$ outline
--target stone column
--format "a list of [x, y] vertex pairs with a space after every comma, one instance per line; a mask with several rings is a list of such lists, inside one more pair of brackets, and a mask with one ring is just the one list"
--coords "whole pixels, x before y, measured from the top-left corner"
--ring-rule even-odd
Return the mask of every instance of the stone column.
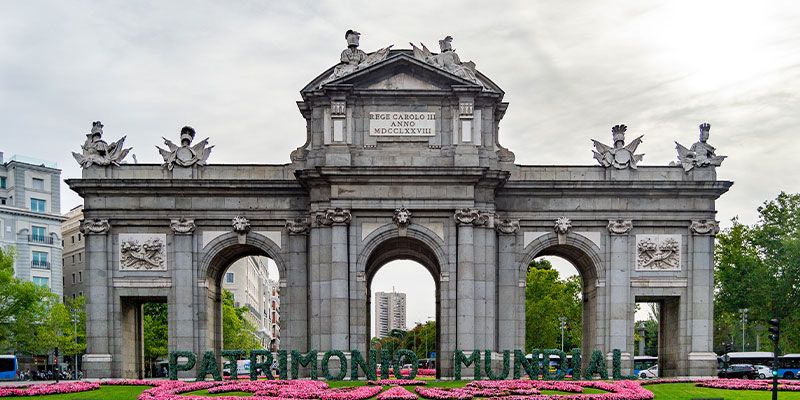
[[110, 338], [113, 337], [110, 305], [111, 287], [110, 283], [113, 268], [108, 257], [110, 253], [108, 247], [110, 226], [107, 219], [86, 219], [81, 223], [80, 230], [85, 238], [86, 270], [86, 297], [93, 299], [87, 303], [86, 316], [86, 331], [87, 349], [82, 361], [82, 367], [87, 378], [96, 378], [111, 377], [112, 365], [112, 359]]
[[284, 295], [284, 301], [282, 301], [282, 310], [288, 313], [281, 316], [281, 349], [297, 350], [303, 352], [308, 351], [309, 344], [308, 295], [308, 270], [306, 250], [307, 246], [310, 223], [306, 217], [287, 221], [286, 228], [288, 235], [288, 248], [289, 258], [285, 273], [286, 289], [288, 296]]
[[498, 234], [499, 272], [497, 307], [498, 332], [498, 351], [524, 349], [524, 327], [520, 338], [518, 326], [524, 326], [524, 307], [525, 301], [524, 284], [521, 288], [519, 282], [525, 282], [520, 280], [520, 269], [516, 259], [515, 247], [516, 241], [516, 235], [520, 228], [518, 220], [504, 219], [495, 221], [495, 228]]
[[[172, 241], [172, 249], [174, 264], [170, 266], [172, 281], [172, 288], [168, 301], [169, 330], [168, 351], [190, 351], [200, 355], [204, 349], [199, 348], [195, 337], [200, 328], [194, 301], [197, 279], [193, 259], [193, 240], [196, 227], [193, 219], [178, 218], [171, 220], [170, 225], [173, 234]], [[182, 372], [183, 377], [191, 376], [190, 372]]]
[[716, 355], [713, 351], [713, 327], [710, 323], [713, 319], [713, 261], [714, 237], [719, 231], [718, 221], [710, 220], [693, 220], [690, 226], [690, 246], [691, 268], [690, 272], [691, 312], [687, 314], [687, 327], [690, 338], [688, 360], [688, 376], [702, 376], [713, 375], [716, 367]]
[[324, 225], [331, 226], [330, 249], [330, 326], [331, 334], [330, 349], [324, 348], [319, 350], [328, 350], [333, 349], [346, 351], [350, 348], [349, 337], [349, 301], [348, 280], [349, 276], [348, 253], [348, 230], [351, 219], [350, 211], [338, 208], [326, 210], [320, 221]]
[[608, 346], [605, 350], [610, 360], [612, 349], [619, 349], [622, 353], [622, 371], [623, 375], [632, 373], [632, 360], [633, 342], [632, 338], [635, 319], [635, 315], [633, 311], [634, 300], [630, 295], [630, 271], [634, 268], [629, 263], [629, 234], [633, 226], [632, 220], [610, 220], [608, 225], [609, 239], [609, 267], [607, 271], [608, 303], [608, 325], [609, 329], [607, 342]]
[[457, 283], [456, 306], [457, 312], [456, 327], [457, 334], [456, 343], [457, 348], [465, 351], [474, 349], [476, 332], [475, 321], [475, 288], [474, 227], [486, 225], [487, 217], [475, 209], [456, 210], [454, 217], [458, 227], [457, 254]]

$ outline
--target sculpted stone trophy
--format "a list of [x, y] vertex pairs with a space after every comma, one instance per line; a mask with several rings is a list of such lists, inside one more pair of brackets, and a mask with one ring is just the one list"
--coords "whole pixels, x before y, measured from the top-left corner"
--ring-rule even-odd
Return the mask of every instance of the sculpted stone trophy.
[[195, 135], [195, 130], [188, 126], [184, 126], [180, 132], [181, 146], [176, 145], [168, 139], [162, 137], [169, 151], [156, 146], [164, 160], [163, 166], [170, 170], [176, 165], [183, 167], [188, 167], [196, 164], [201, 166], [205, 165], [211, 151], [214, 146], [208, 146], [208, 138], [205, 139], [193, 146], [190, 145]]
[[87, 168], [94, 164], [101, 166], [115, 165], [119, 166], [122, 161], [132, 148], [123, 149], [125, 135], [119, 140], [110, 144], [106, 143], [102, 138], [103, 132], [103, 124], [99, 121], [93, 122], [91, 132], [86, 135], [87, 139], [82, 147], [82, 154], [72, 153], [77, 162], [81, 165], [82, 168]]
[[709, 137], [710, 123], [703, 123], [699, 126], [700, 130], [699, 141], [694, 143], [689, 149], [676, 142], [676, 149], [678, 153], [678, 162], [674, 162], [669, 165], [681, 165], [684, 169], [687, 172], [696, 167], [720, 166], [723, 161], [727, 156], [717, 156], [715, 153], [715, 148], [707, 143]]
[[634, 154], [639, 144], [641, 144], [643, 136], [639, 136], [626, 146], [625, 141], [626, 126], [621, 124], [612, 127], [613, 146], [608, 146], [596, 140], [592, 140], [595, 148], [593, 151], [593, 156], [604, 168], [613, 167], [617, 169], [637, 168], [637, 163], [643, 159], [643, 154]]
[[322, 83], [321, 85], [359, 70], [367, 67], [383, 60], [387, 57], [392, 45], [388, 46], [368, 55], [363, 51], [359, 49], [360, 33], [352, 29], [346, 31], [345, 36], [348, 47], [342, 51], [340, 58], [340, 63], [334, 68], [334, 72], [326, 79]]

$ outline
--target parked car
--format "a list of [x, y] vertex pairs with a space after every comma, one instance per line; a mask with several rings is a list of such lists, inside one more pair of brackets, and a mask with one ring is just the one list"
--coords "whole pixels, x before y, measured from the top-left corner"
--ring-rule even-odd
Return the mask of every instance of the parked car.
[[658, 364], [657, 364], [639, 372], [639, 378], [644, 379], [649, 379], [658, 378]]
[[772, 376], [772, 370], [770, 367], [763, 365], [754, 365], [758, 378], [761, 379], [771, 378]]
[[755, 379], [758, 375], [753, 365], [747, 364], [732, 364], [727, 368], [723, 368], [719, 370], [718, 375], [719, 378], [736, 378], [751, 379]]

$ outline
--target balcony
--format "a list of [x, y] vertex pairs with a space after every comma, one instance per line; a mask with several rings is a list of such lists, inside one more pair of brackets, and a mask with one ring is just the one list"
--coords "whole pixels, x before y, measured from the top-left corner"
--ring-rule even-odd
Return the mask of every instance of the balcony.
[[52, 245], [54, 242], [54, 238], [51, 236], [29, 235], [28, 236], [28, 242], [33, 243], [37, 243], [48, 244]]
[[31, 268], [37, 269], [41, 269], [50, 270], [51, 268], [50, 263], [46, 261], [41, 261], [33, 260], [35, 261], [31, 261]]

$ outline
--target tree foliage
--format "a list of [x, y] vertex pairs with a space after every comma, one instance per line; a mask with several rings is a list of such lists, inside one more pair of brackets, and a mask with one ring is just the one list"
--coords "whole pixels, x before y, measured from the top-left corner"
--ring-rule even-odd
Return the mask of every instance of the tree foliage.
[[736, 348], [741, 349], [741, 323], [739, 309], [749, 308], [749, 322], [746, 328], [746, 350], [754, 350], [754, 335], [759, 335], [762, 343], [767, 344], [767, 332], [753, 329], [757, 325], [765, 326], [768, 319], [775, 317], [781, 318], [781, 345], [783, 352], [800, 352], [800, 271], [800, 195], [780, 193], [776, 199], [766, 202], [758, 209], [759, 221], [751, 226], [744, 225], [736, 219], [732, 220], [733, 226], [718, 235], [715, 251], [715, 348], [722, 349], [721, 342], [734, 342]]
[[563, 316], [567, 318], [567, 324], [564, 334], [564, 349], [580, 347], [582, 334], [582, 303], [581, 299], [582, 287], [580, 277], [574, 276], [564, 280], [560, 279], [558, 271], [552, 268], [551, 263], [543, 258], [531, 263], [527, 272], [525, 293], [526, 305], [525, 310], [526, 314], [525, 347], [526, 351], [537, 349], [560, 348], [561, 344], [561, 333], [559, 317]]
[[225, 290], [223, 294], [222, 304], [223, 326], [223, 346], [225, 350], [246, 349], [259, 349], [262, 347], [257, 335], [257, 326], [244, 316], [249, 312], [248, 307], [235, 307], [233, 294], [229, 291]]

